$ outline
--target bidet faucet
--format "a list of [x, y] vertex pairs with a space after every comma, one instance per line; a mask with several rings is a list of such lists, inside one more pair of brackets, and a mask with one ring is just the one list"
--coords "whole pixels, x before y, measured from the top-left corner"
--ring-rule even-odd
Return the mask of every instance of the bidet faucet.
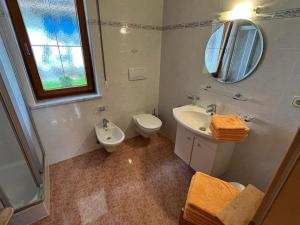
[[211, 113], [216, 114], [216, 110], [217, 108], [216, 104], [211, 104], [207, 106], [207, 110], [206, 111], [207, 113]]
[[109, 122], [108, 120], [104, 118], [103, 121], [103, 128], [107, 128], [109, 126], [107, 126]]

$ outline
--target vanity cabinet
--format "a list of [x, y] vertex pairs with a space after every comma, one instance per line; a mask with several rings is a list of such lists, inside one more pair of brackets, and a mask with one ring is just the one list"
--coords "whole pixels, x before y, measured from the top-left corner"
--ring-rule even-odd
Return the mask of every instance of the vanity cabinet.
[[192, 167], [195, 171], [199, 171], [210, 175], [218, 177], [224, 174], [228, 168], [235, 145], [235, 142], [220, 142], [213, 139], [205, 137], [195, 134], [189, 130], [178, 124], [177, 128], [175, 148], [175, 154]]
[[176, 138], [175, 151], [176, 155], [180, 157], [182, 160], [188, 164], [190, 163], [191, 155], [193, 147], [194, 138], [193, 134], [186, 129], [182, 128], [179, 126], [177, 126]]
[[212, 166], [214, 162], [216, 155], [217, 146], [214, 142], [206, 140], [206, 139], [195, 136], [194, 138], [194, 142], [191, 154], [190, 166], [196, 171], [200, 171], [205, 173], [207, 174], [211, 174], [212, 172]]

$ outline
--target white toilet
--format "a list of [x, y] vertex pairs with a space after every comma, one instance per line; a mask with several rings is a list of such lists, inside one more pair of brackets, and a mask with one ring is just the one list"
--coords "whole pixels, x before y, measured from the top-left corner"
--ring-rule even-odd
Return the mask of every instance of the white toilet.
[[162, 121], [158, 118], [155, 116], [151, 114], [141, 114], [133, 116], [133, 119], [135, 123], [136, 127], [136, 131], [141, 135], [146, 138], [148, 138], [150, 135], [155, 133], [159, 131], [162, 125]]

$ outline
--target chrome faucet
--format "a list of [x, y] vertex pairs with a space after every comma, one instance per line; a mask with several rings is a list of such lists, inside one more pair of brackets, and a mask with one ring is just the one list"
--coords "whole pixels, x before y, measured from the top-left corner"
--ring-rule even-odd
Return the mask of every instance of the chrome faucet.
[[108, 120], [104, 118], [103, 121], [103, 128], [107, 128], [108, 126], [109, 121]]
[[216, 104], [211, 104], [207, 106], [207, 108], [206, 112], [209, 113], [216, 114], [216, 110], [217, 108]]

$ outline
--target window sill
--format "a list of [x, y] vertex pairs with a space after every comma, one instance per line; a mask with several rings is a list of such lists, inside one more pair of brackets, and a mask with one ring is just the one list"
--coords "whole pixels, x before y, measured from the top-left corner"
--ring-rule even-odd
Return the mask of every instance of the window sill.
[[79, 96], [67, 97], [62, 98], [58, 99], [49, 100], [41, 101], [36, 102], [34, 105], [30, 106], [31, 111], [32, 110], [36, 110], [38, 109], [52, 107], [57, 106], [79, 102], [91, 100], [96, 99], [101, 97], [101, 95], [100, 93], [96, 93], [94, 94], [88, 94]]

